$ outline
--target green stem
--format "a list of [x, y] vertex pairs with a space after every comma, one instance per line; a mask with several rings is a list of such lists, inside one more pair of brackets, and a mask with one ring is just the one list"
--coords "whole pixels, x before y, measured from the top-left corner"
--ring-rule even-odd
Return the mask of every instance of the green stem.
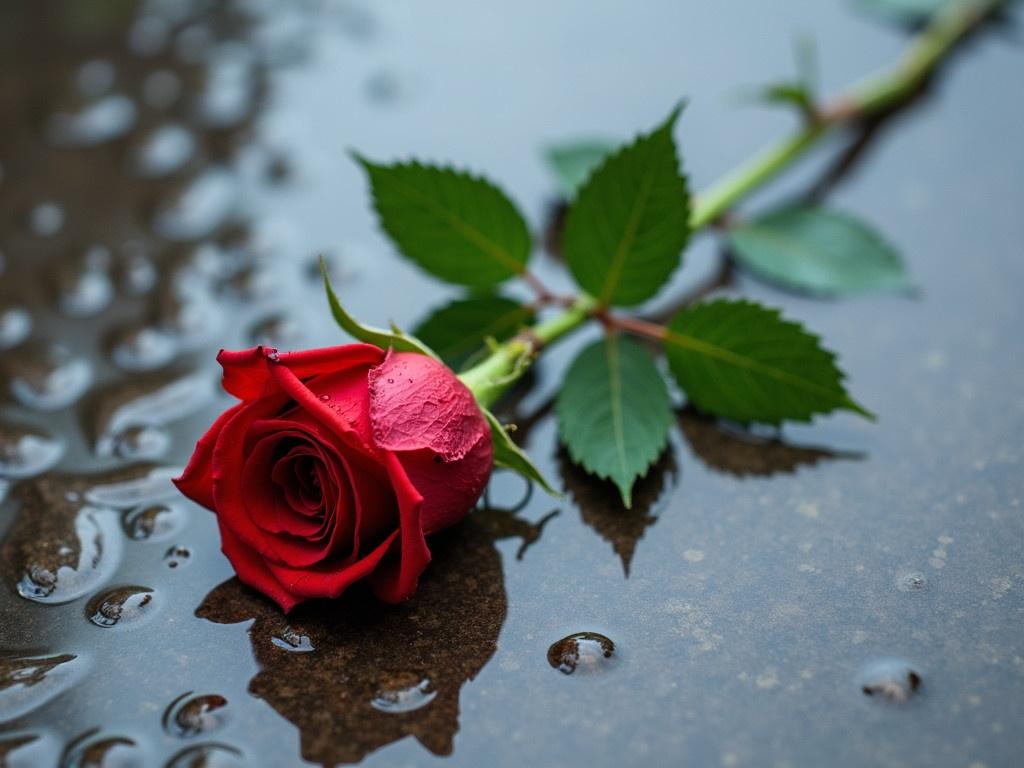
[[561, 313], [541, 322], [499, 346], [482, 362], [459, 375], [460, 379], [474, 394], [481, 407], [489, 407], [527, 370], [541, 350], [569, 334], [588, 320], [597, 306], [597, 301], [587, 295], [574, 300], [571, 306]]
[[894, 66], [852, 87], [829, 106], [819, 111], [818, 117], [793, 135], [761, 152], [747, 163], [723, 178], [697, 198], [691, 216], [691, 225], [694, 232], [712, 223], [755, 189], [761, 186], [840, 126], [881, 113], [911, 95], [933, 72], [946, 55], [966, 35], [1005, 4], [1006, 0], [960, 0], [952, 3], [936, 15], [926, 28], [915, 38], [905, 53]]
[[[911, 95], [931, 75], [942, 60], [961, 39], [1005, 4], [1007, 0], [957, 0], [941, 11], [915, 39], [902, 57], [893, 67], [854, 86], [827, 107], [818, 111], [815, 118], [795, 134], [761, 152], [747, 163], [724, 177], [696, 199], [691, 215], [691, 225], [694, 232], [710, 225], [742, 199], [774, 177], [840, 126], [878, 114]], [[458, 377], [473, 391], [481, 407], [488, 408], [527, 370], [541, 350], [583, 325], [594, 313], [598, 302], [584, 295], [565, 311], [534, 326], [495, 348], [491, 355]]]

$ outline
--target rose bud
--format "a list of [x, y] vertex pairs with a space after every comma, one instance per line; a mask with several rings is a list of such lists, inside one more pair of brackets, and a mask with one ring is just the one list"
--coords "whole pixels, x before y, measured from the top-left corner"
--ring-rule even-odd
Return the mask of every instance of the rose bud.
[[480, 496], [492, 469], [491, 432], [471, 392], [443, 364], [422, 354], [386, 352], [367, 344], [355, 344], [283, 354], [263, 347], [242, 351], [220, 351], [224, 389], [242, 401], [221, 415], [200, 440], [183, 474], [174, 481], [182, 493], [216, 513], [224, 551], [241, 581], [271, 597], [285, 611], [310, 598], [335, 598], [352, 584], [365, 578], [379, 598], [394, 603], [410, 597], [431, 557], [425, 537], [461, 520]]

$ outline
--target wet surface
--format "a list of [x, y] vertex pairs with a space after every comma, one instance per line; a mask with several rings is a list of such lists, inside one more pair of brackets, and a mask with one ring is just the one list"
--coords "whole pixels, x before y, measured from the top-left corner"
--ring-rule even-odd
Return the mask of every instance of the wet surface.
[[[787, 295], [739, 275], [734, 286], [805, 321], [839, 353], [855, 394], [881, 415], [874, 426], [845, 415], [754, 435], [681, 409], [670, 450], [636, 488], [634, 509], [621, 510], [614, 489], [586, 478], [559, 451], [547, 402], [578, 339], [553, 352], [510, 408], [531, 453], [567, 492], [556, 501], [499, 472], [470, 520], [432, 542], [435, 558], [414, 601], [391, 609], [356, 588], [337, 602], [304, 605], [287, 617], [232, 578], [210, 514], [177, 495], [170, 483], [206, 426], [230, 401], [216, 390], [216, 348], [271, 343], [285, 348], [338, 342], [317, 283], [316, 256], [325, 253], [342, 299], [367, 323], [412, 325], [451, 293], [397, 258], [375, 228], [362, 176], [344, 149], [383, 159], [417, 155], [485, 171], [516, 198], [539, 232], [557, 190], [540, 159], [544, 144], [574, 136], [625, 137], [658, 121], [682, 93], [692, 98], [677, 135], [698, 190], [792, 124], [790, 115], [736, 105], [735, 88], [789, 75], [792, 32], [810, 31], [821, 45], [825, 85], [837, 87], [893, 57], [904, 39], [835, 1], [647, 3], [629, 10], [583, 2], [521, 4], [502, 13], [481, 6], [315, 0], [298, 3], [68, 2], [6, 4], [0, 14], [0, 501], [0, 764], [25, 765], [631, 765], [1015, 766], [1024, 750], [1024, 524], [1020, 434], [1024, 423], [1024, 348], [1020, 328], [1024, 104], [1007, 96], [1024, 74], [1024, 54], [997, 34], [976, 39], [923, 101], [887, 126], [829, 200], [874, 222], [904, 251], [920, 295], [822, 302]], [[696, 242], [673, 292], [712, 273], [720, 255], [709, 237]], [[780, 192], [819, 187], [827, 162], [804, 163]], [[538, 271], [560, 285], [558, 261], [537, 253]]]

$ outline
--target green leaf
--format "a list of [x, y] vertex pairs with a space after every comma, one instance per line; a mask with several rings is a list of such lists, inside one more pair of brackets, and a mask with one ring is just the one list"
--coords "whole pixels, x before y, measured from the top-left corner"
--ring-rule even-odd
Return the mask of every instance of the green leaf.
[[381, 166], [356, 155], [370, 179], [375, 207], [382, 227], [405, 256], [433, 275], [448, 282], [473, 287], [489, 287], [524, 271], [532, 245], [527, 224], [515, 206], [502, 191], [488, 181], [464, 172], [412, 162]]
[[794, 208], [771, 214], [730, 230], [729, 241], [737, 260], [758, 275], [791, 288], [815, 293], [836, 295], [871, 292], [905, 290], [910, 287], [909, 279], [898, 253], [864, 222], [845, 214], [818, 208]]
[[437, 352], [450, 367], [458, 368], [483, 347], [487, 339], [502, 341], [509, 338], [524, 326], [531, 323], [535, 315], [533, 308], [496, 294], [472, 296], [454, 301], [435, 310], [416, 327], [413, 334]]
[[549, 146], [544, 153], [545, 159], [557, 178], [564, 194], [567, 199], [572, 199], [580, 188], [603, 159], [615, 149], [615, 145], [610, 142], [599, 140], [583, 140], [570, 143]]
[[637, 478], [643, 475], [666, 447], [669, 426], [673, 420], [670, 400], [666, 385], [651, 356], [636, 343], [615, 334], [584, 348], [570, 366], [556, 403], [561, 438], [573, 460], [598, 477], [612, 480], [618, 486], [624, 505], [629, 508], [632, 502], [632, 487]]
[[897, 21], [925, 22], [946, 6], [950, 4], [951, 0], [857, 0], [859, 5], [866, 10]]
[[495, 465], [509, 469], [516, 472], [528, 480], [538, 483], [550, 494], [554, 496], [561, 496], [548, 481], [527, 455], [511, 438], [506, 429], [488, 409], [482, 410], [491, 428], [494, 460]]
[[841, 409], [852, 410], [872, 420], [874, 416], [850, 398], [843, 385], [844, 373], [835, 365], [835, 356], [820, 345], [820, 339], [795, 322], [784, 320], [778, 311], [748, 301], [718, 300], [696, 305], [678, 313], [669, 324], [664, 342], [670, 369], [691, 403], [702, 411], [740, 422], [761, 422], [775, 425], [785, 420], [809, 421], [814, 414]]
[[398, 329], [393, 327], [390, 331], [360, 324], [342, 306], [330, 282], [325, 260], [321, 258], [320, 265], [328, 301], [333, 317], [340, 327], [356, 339], [385, 349], [392, 348], [398, 351], [415, 352], [437, 358], [438, 356], [427, 346], [417, 339], [407, 335]]
[[681, 174], [672, 132], [682, 106], [676, 108], [662, 125], [607, 158], [582, 187], [567, 216], [562, 251], [578, 284], [604, 305], [634, 305], [654, 296], [681, 262], [681, 254], [689, 235], [689, 198], [685, 179]]

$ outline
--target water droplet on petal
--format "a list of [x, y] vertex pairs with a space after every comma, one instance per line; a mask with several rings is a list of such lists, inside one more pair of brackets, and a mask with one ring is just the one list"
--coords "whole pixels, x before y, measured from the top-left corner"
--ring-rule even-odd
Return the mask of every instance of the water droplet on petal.
[[921, 686], [921, 676], [909, 662], [894, 658], [883, 658], [871, 661], [863, 667], [858, 679], [861, 690], [867, 696], [901, 703], [907, 701]]
[[402, 713], [417, 710], [428, 705], [438, 695], [431, 679], [419, 673], [401, 672], [388, 674], [384, 679], [380, 680], [370, 704], [374, 709], [389, 713]]
[[616, 645], [607, 637], [595, 632], [580, 632], [568, 636], [556, 642], [549, 648], [547, 656], [549, 664], [554, 668], [568, 675], [577, 672], [593, 672], [606, 668], [612, 663]]
[[194, 695], [189, 691], [176, 698], [165, 710], [162, 720], [165, 730], [172, 735], [180, 737], [187, 737], [210, 732], [225, 724], [227, 713], [225, 709], [228, 703], [226, 698], [216, 694]]
[[85, 612], [87, 617], [94, 625], [104, 628], [134, 624], [152, 613], [153, 605], [153, 590], [147, 587], [135, 586], [123, 586], [109, 589], [92, 598], [87, 605]]

